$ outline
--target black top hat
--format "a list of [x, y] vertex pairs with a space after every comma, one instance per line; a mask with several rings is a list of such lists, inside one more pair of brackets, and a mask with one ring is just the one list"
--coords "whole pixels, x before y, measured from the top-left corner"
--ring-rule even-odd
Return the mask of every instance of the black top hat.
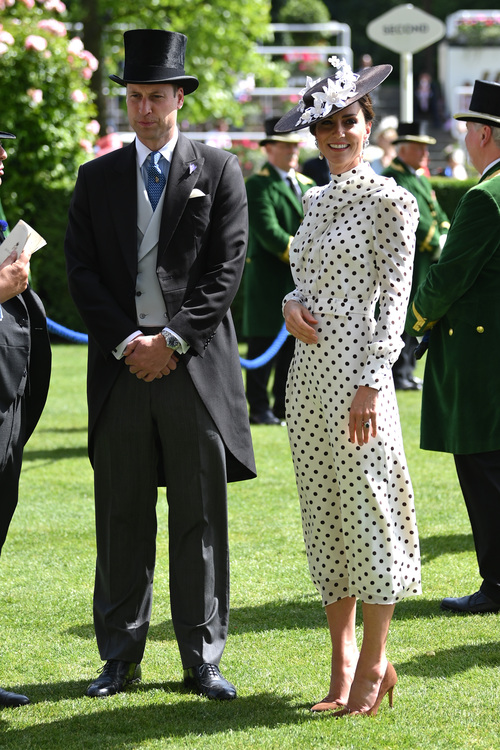
[[293, 132], [311, 126], [353, 104], [378, 86], [388, 77], [392, 70], [392, 65], [379, 65], [363, 69], [357, 77], [346, 62], [333, 58], [332, 64], [337, 68], [339, 72], [311, 85], [303, 94], [301, 101], [291, 110], [281, 118], [275, 127], [275, 131], [280, 133]]
[[392, 142], [395, 144], [405, 142], [410, 142], [431, 145], [436, 144], [436, 139], [421, 133], [421, 123], [416, 121], [415, 122], [409, 123], [400, 122], [397, 131], [397, 137]]
[[183, 88], [185, 94], [191, 94], [198, 86], [198, 79], [193, 76], [186, 76], [184, 69], [185, 53], [187, 38], [184, 34], [162, 30], [140, 29], [127, 31], [124, 34], [125, 58], [123, 77], [109, 75], [110, 79], [123, 85], [130, 83], [142, 84], [165, 83], [177, 84]]
[[494, 126], [500, 126], [500, 84], [495, 82], [476, 80], [474, 86], [468, 112], [455, 114], [454, 118], [458, 120], [477, 122]]
[[283, 134], [275, 134], [274, 127], [280, 119], [279, 117], [266, 118], [264, 125], [266, 136], [259, 143], [260, 147], [270, 142], [298, 143], [302, 141], [303, 137], [298, 135], [285, 133]]
[[14, 139], [17, 137], [13, 134], [8, 132], [2, 131], [0, 131], [0, 140], [5, 139]]

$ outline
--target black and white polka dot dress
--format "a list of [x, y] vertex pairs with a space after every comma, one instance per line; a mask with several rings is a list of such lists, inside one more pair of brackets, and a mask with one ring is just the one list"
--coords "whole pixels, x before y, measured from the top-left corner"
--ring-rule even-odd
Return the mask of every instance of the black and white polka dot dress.
[[[420, 557], [412, 488], [406, 464], [391, 368], [402, 347], [401, 337], [411, 285], [413, 258], [418, 211], [414, 197], [391, 180], [377, 175], [367, 163], [332, 179], [328, 186], [311, 189], [304, 198], [305, 217], [291, 245], [290, 260], [296, 288], [285, 300], [294, 299], [305, 305], [318, 321], [318, 344], [309, 346], [297, 340], [287, 386], [287, 424], [301, 506], [303, 531], [311, 575], [325, 606], [349, 595], [368, 603], [389, 604], [420, 592]], [[377, 435], [362, 447], [349, 442], [349, 408], [359, 385], [378, 388]]]

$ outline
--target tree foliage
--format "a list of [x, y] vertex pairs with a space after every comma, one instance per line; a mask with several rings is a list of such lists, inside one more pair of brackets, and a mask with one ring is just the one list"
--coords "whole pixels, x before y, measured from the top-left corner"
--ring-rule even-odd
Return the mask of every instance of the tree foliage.
[[[108, 87], [111, 94], [116, 94], [116, 84], [108, 84], [107, 75], [118, 73], [124, 57], [123, 46], [123, 32], [129, 28], [165, 29], [185, 33], [188, 38], [185, 67], [186, 73], [199, 77], [200, 86], [195, 96], [187, 97], [184, 112], [192, 124], [228, 117], [235, 127], [243, 125], [241, 101], [245, 96], [245, 85], [251, 86], [254, 79], [262, 86], [279, 85], [284, 80], [280, 64], [273, 63], [256, 52], [256, 43], [264, 41], [269, 35], [270, 0], [151, 0], [146, 5], [131, 0], [72, 0], [67, 4], [71, 18], [83, 25], [83, 37], [86, 47], [103, 62], [93, 84], [97, 95]], [[104, 120], [104, 100], [100, 101], [100, 122]]]

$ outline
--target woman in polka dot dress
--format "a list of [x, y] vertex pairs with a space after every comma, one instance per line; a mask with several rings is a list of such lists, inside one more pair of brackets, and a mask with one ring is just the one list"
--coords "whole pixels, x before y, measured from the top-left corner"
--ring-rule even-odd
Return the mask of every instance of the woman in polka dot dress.
[[[331, 58], [339, 73], [309, 87], [300, 103], [277, 123], [278, 132], [291, 132], [309, 124], [321, 154], [328, 160], [332, 179], [328, 185], [311, 189], [304, 198], [304, 219], [290, 249], [290, 262], [296, 287], [283, 301], [287, 329], [296, 339], [295, 357], [290, 368], [287, 389], [287, 422], [301, 507], [303, 530], [311, 576], [324, 602], [332, 643], [332, 666], [329, 693], [313, 710], [335, 710], [334, 717], [352, 713], [375, 714], [386, 692], [391, 702], [397, 675], [386, 656], [386, 642], [395, 604], [404, 597], [421, 593], [419, 547], [411, 482], [407, 470], [391, 368], [398, 356], [410, 290], [418, 211], [414, 197], [391, 180], [378, 175], [362, 160], [374, 117], [369, 92], [390, 74], [391, 66], [367, 68], [357, 77], [344, 62]], [[360, 651], [355, 640], [356, 599], [362, 601], [363, 637]]]

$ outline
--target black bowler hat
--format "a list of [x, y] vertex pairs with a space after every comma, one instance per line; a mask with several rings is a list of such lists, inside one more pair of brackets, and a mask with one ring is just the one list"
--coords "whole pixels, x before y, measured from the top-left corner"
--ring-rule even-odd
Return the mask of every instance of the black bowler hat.
[[309, 87], [303, 93], [302, 99], [296, 106], [281, 118], [275, 127], [275, 131], [280, 133], [293, 132], [310, 126], [344, 109], [357, 101], [377, 87], [388, 77], [392, 70], [392, 65], [381, 65], [365, 68], [359, 74], [354, 74], [347, 62], [334, 58], [330, 58], [331, 64], [337, 68], [337, 73], [314, 83], [308, 78]]
[[471, 98], [469, 111], [465, 113], [459, 113], [454, 115], [456, 120], [477, 122], [494, 126], [500, 126], [500, 84], [495, 82], [476, 80]]
[[129, 83], [143, 84], [166, 83], [175, 84], [183, 88], [186, 95], [195, 91], [199, 83], [196, 77], [186, 75], [184, 69], [185, 53], [187, 38], [184, 34], [168, 31], [147, 29], [129, 30], [124, 33], [125, 59], [123, 77], [109, 75], [110, 79], [122, 85]]
[[425, 144], [428, 145], [432, 145], [436, 143], [436, 138], [421, 133], [421, 122], [414, 121], [416, 122], [408, 123], [400, 122], [397, 131], [397, 137], [391, 142], [394, 144], [405, 142]]
[[279, 117], [266, 118], [264, 125], [266, 136], [259, 143], [260, 147], [270, 142], [299, 143], [303, 140], [303, 137], [298, 135], [285, 133], [281, 134], [275, 134], [274, 127], [280, 119]]
[[14, 139], [17, 137], [13, 134], [8, 132], [0, 131], [0, 140], [5, 139]]

